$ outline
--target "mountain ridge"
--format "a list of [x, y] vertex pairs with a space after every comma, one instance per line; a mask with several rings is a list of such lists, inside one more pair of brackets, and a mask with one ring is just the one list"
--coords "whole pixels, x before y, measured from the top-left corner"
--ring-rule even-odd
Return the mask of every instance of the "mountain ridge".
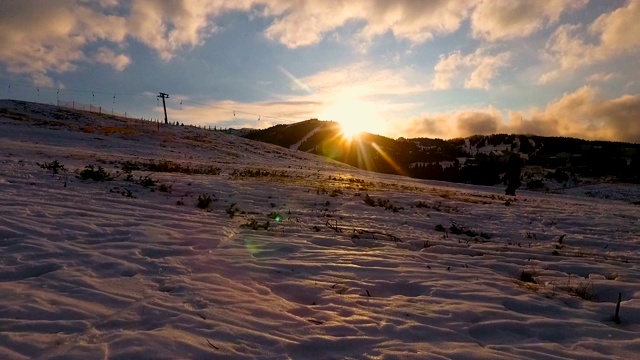
[[447, 140], [435, 138], [403, 138], [394, 139], [364, 132], [352, 140], [342, 136], [339, 122], [310, 119], [298, 123], [279, 125], [264, 129], [250, 131], [244, 137], [329, 157], [356, 167], [378, 172], [405, 175], [418, 178], [487, 185], [496, 185], [502, 181], [507, 159], [516, 153], [525, 161], [525, 169], [522, 180], [531, 188], [539, 187], [541, 181], [552, 179], [565, 183], [569, 180], [576, 180], [580, 177], [593, 178], [606, 177], [617, 181], [635, 183], [640, 183], [640, 144], [599, 140], [589, 140], [565, 137], [551, 137], [535, 135], [509, 134], [475, 135], [465, 138], [456, 138]]

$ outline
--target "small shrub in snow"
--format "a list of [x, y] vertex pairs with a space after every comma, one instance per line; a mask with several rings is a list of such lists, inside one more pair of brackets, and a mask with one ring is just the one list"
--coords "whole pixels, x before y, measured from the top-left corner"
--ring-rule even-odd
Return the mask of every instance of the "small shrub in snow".
[[235, 178], [243, 178], [247, 177], [251, 178], [260, 177], [291, 177], [285, 170], [279, 171], [272, 171], [261, 169], [245, 169], [241, 171], [235, 168], [230, 175]]
[[126, 162], [121, 162], [120, 166], [122, 171], [126, 173], [128, 173], [135, 170], [140, 170], [142, 169], [140, 163], [132, 161], [124, 161]]
[[270, 226], [270, 222], [268, 221], [262, 224], [257, 221], [258, 220], [252, 219], [246, 223], [241, 225], [241, 227], [247, 227], [253, 230], [257, 230], [261, 229], [268, 230], [269, 226]]
[[172, 187], [172, 185], [160, 184], [158, 187], [158, 191], [162, 192], [171, 193]]
[[454, 222], [452, 222], [450, 228], [449, 226], [449, 231], [453, 234], [458, 235], [462, 234], [466, 232], [469, 232], [468, 236], [476, 236], [477, 234], [472, 231], [468, 230]]
[[111, 181], [114, 179], [113, 175], [100, 166], [96, 168], [92, 165], [88, 165], [79, 173], [78, 177], [82, 180], [106, 181]]
[[386, 209], [395, 213], [400, 211], [405, 209], [402, 207], [398, 207], [394, 205], [387, 199], [378, 199], [376, 200], [372, 198], [367, 194], [364, 200], [365, 204], [369, 206], [376, 207], [382, 207]]
[[369, 205], [367, 206], [375, 207], [376, 205], [376, 203], [374, 199], [372, 198], [367, 194], [364, 200], [365, 204]]
[[231, 219], [232, 218], [240, 211], [236, 204], [237, 203], [231, 203], [225, 210]]
[[587, 280], [579, 283], [579, 284], [573, 287], [570, 287], [569, 291], [574, 295], [585, 300], [590, 301], [595, 301], [596, 299], [594, 288], [592, 282]]
[[520, 273], [519, 280], [525, 283], [528, 283], [537, 284], [537, 281], [536, 281], [534, 276], [536, 275], [534, 271], [530, 270], [524, 270]]
[[144, 176], [146, 177], [140, 177], [138, 181], [136, 181], [137, 184], [142, 186], [146, 188], [156, 186], [157, 182], [157, 181], [153, 179], [149, 176]]
[[121, 169], [125, 172], [130, 172], [135, 170], [140, 171], [165, 172], [189, 174], [190, 175], [194, 174], [211, 175], [219, 175], [221, 171], [220, 167], [208, 166], [193, 167], [188, 164], [179, 163], [166, 160], [144, 162], [130, 161], [128, 160], [120, 163]]
[[214, 200], [210, 195], [206, 194], [201, 194], [200, 196], [199, 194], [197, 201], [196, 206], [201, 209], [207, 209]]
[[56, 160], [53, 161], [53, 162], [41, 164], [37, 163], [40, 167], [47, 170], [51, 170], [54, 174], [58, 174], [60, 172], [66, 172], [67, 170], [65, 167]]
[[417, 208], [425, 208], [434, 210], [438, 212], [451, 213], [458, 213], [460, 209], [453, 207], [449, 207], [445, 205], [440, 201], [438, 201], [432, 204], [428, 204], [428, 203], [422, 201], [418, 201], [414, 206]]
[[422, 201], [418, 201], [415, 206], [417, 208], [430, 208], [430, 206], [426, 204], [426, 203]]
[[[472, 230], [459, 225], [452, 221], [450, 226], [448, 230], [453, 234], [458, 235], [465, 235], [469, 237], [474, 237], [478, 236], [483, 239], [489, 240], [491, 238], [489, 234], [482, 232], [479, 234]], [[444, 228], [441, 224], [435, 227], [437, 231], [443, 231]]]
[[118, 193], [125, 197], [130, 198], [136, 198], [130, 189], [124, 188], [121, 189], [117, 187], [115, 187], [110, 190], [111, 193]]
[[335, 189], [328, 195], [332, 197], [338, 197], [336, 196], [341, 195], [344, 193], [339, 189]]

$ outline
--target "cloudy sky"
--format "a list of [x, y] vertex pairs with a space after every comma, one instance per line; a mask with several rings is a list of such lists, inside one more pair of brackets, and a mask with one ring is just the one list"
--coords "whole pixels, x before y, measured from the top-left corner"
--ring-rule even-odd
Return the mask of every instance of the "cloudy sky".
[[168, 93], [169, 119], [186, 123], [240, 127], [263, 127], [315, 118], [340, 121], [357, 128], [392, 137], [431, 137], [448, 138], [487, 133], [523, 133], [640, 142], [640, 35], [640, 0], [372, 0], [366, 1], [344, 0], [164, 0], [0, 0], [0, 97], [50, 103], [73, 101], [139, 117], [163, 118], [157, 92]]

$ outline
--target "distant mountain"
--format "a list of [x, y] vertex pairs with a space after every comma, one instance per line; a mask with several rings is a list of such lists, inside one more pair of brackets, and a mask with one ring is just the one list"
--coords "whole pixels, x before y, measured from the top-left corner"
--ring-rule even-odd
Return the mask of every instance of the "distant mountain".
[[[574, 185], [582, 178], [604, 178], [625, 182], [640, 183], [640, 144], [600, 141], [591, 141], [572, 138], [509, 134], [481, 135], [448, 140], [423, 138], [405, 139], [393, 139], [382, 136], [365, 133], [353, 139], [346, 139], [341, 133], [340, 125], [336, 122], [312, 119], [287, 125], [278, 125], [262, 130], [253, 130], [244, 136], [250, 139], [257, 140], [328, 157], [360, 168], [378, 172], [399, 174], [419, 178], [486, 185], [494, 185], [502, 182], [508, 158], [515, 153], [523, 159], [525, 167], [522, 172], [523, 185], [533, 188]], [[544, 184], [555, 181], [559, 184]]]
[[[382, 136], [364, 133], [351, 141], [342, 135], [340, 125], [336, 122], [311, 119], [306, 121], [285, 125], [278, 125], [262, 130], [255, 130], [246, 135], [246, 138], [270, 143], [293, 149], [324, 156], [364, 169], [383, 173], [404, 174], [408, 164], [398, 162], [407, 151], [403, 143]], [[392, 159], [396, 161], [388, 161]]]
[[293, 147], [293, 145], [301, 143], [306, 137], [312, 134], [319, 129], [333, 129], [338, 130], [338, 123], [332, 122], [320, 121], [316, 119], [311, 119], [309, 120], [287, 125], [276, 125], [266, 129], [260, 130], [254, 130], [245, 135], [246, 138], [270, 143], [289, 148]]

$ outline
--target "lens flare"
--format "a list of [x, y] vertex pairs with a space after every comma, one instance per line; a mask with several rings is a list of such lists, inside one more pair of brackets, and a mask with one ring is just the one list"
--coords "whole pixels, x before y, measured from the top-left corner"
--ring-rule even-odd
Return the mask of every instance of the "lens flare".
[[391, 157], [379, 146], [374, 142], [372, 142], [372, 146], [380, 155], [397, 173], [405, 176], [409, 176], [399, 165], [395, 163]]

